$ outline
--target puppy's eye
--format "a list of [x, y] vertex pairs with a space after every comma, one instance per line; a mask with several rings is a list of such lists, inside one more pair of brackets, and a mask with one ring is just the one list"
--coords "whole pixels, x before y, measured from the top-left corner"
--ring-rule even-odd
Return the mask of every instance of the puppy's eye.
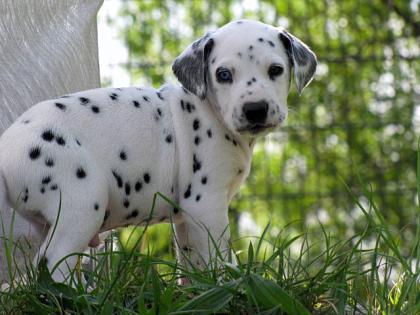
[[221, 83], [232, 83], [232, 76], [231, 72], [228, 69], [221, 67], [216, 70], [216, 77], [218, 82]]
[[269, 78], [273, 80], [278, 76], [280, 76], [283, 72], [283, 67], [277, 64], [272, 64], [269, 68], [268, 72]]

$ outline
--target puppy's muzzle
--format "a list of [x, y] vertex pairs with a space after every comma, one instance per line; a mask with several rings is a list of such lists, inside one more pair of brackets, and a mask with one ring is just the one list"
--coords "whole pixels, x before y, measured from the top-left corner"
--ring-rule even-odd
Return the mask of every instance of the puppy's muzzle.
[[257, 102], [248, 102], [243, 105], [243, 112], [246, 118], [250, 125], [263, 125], [265, 122], [267, 118], [268, 107], [268, 103], [265, 101], [261, 101]]
[[243, 114], [247, 122], [245, 126], [238, 129], [238, 132], [248, 132], [255, 135], [263, 132], [269, 129], [274, 127], [274, 125], [267, 122], [268, 112], [269, 106], [265, 99], [257, 102], [250, 102], [244, 103], [242, 108]]

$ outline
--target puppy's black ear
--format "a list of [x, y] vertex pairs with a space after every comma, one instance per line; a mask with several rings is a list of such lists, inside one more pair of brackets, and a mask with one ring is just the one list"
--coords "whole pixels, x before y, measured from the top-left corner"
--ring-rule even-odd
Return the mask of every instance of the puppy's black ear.
[[279, 33], [279, 37], [284, 46], [289, 57], [290, 63], [294, 69], [295, 82], [300, 95], [303, 90], [310, 82], [313, 78], [316, 68], [317, 64], [317, 60], [316, 56], [312, 50], [304, 43], [296, 37], [284, 30]]
[[190, 45], [176, 58], [172, 66], [172, 70], [177, 78], [185, 88], [202, 99], [206, 98], [207, 86], [207, 81], [208, 59], [214, 44], [214, 40], [210, 37], [210, 33], [207, 34]]

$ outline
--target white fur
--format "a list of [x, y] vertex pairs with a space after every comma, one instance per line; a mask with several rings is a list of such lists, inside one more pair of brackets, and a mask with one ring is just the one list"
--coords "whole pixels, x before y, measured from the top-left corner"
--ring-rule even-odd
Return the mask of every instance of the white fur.
[[[215, 45], [209, 57], [207, 96], [201, 99], [180, 87], [164, 86], [160, 91], [150, 88], [98, 89], [81, 92], [37, 104], [22, 115], [0, 138], [0, 206], [5, 207], [8, 202], [24, 217], [40, 227], [49, 227], [49, 233], [34, 262], [45, 254], [50, 269], [64, 256], [74, 252], [82, 252], [97, 234], [119, 226], [174, 221], [179, 258], [182, 262], [186, 252], [195, 264], [207, 263], [211, 256], [209, 232], [223, 252], [226, 248], [229, 237], [227, 208], [229, 203], [250, 171], [251, 157], [255, 137], [272, 130], [285, 120], [287, 115], [287, 95], [290, 83], [290, 71], [288, 57], [278, 37], [279, 30], [259, 22], [233, 22], [211, 34]], [[265, 99], [269, 105], [266, 124], [270, 127], [257, 134], [239, 130], [245, 126], [242, 107], [245, 102], [256, 102]], [[235, 70], [232, 84], [220, 84], [214, 79], [215, 71], [221, 65]], [[175, 212], [170, 204], [159, 197], [151, 214], [152, 199], [157, 191], [181, 205], [183, 211]], [[284, 65], [285, 72], [275, 80], [269, 80], [266, 69], [273, 63]], [[67, 271], [63, 267], [52, 274], [56, 280], [63, 280]], [[75, 263], [75, 257], [67, 258], [67, 264], [72, 268]], [[104, 221], [105, 212], [109, 210], [109, 217]], [[250, 85], [246, 83], [253, 78], [257, 80]], [[276, 44], [274, 48], [269, 45], [268, 40]], [[58, 222], [53, 236], [52, 227]], [[257, 41], [261, 36], [265, 42]]]

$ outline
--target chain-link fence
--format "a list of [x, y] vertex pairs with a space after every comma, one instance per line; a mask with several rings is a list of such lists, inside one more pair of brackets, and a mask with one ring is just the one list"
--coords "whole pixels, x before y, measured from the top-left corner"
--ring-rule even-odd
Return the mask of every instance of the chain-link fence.
[[417, 136], [420, 129], [420, 85], [418, 81], [420, 53], [419, 43], [420, 27], [418, 2], [370, 1], [313, 1], [307, 0], [285, 1], [233, 1], [134, 1], [124, 2], [122, 16], [127, 22], [123, 34], [129, 49], [130, 61], [125, 65], [129, 70], [135, 83], [145, 77], [156, 86], [170, 78], [170, 63], [185, 45], [205, 32], [236, 18], [253, 18], [275, 25], [283, 26], [310, 46], [317, 53], [319, 64], [315, 79], [299, 98], [293, 87], [289, 99], [289, 112], [288, 125], [266, 139], [261, 140], [255, 151], [252, 172], [247, 182], [231, 206], [232, 220], [240, 223], [239, 230], [245, 227], [247, 217], [263, 226], [269, 221], [276, 227], [297, 220], [296, 226], [298, 230], [323, 223], [339, 236], [353, 232], [364, 222], [356, 201], [367, 206], [369, 197], [362, 189], [372, 190], [373, 199], [390, 224], [401, 230], [408, 240], [411, 236], [414, 211], [416, 207], [416, 160]]

